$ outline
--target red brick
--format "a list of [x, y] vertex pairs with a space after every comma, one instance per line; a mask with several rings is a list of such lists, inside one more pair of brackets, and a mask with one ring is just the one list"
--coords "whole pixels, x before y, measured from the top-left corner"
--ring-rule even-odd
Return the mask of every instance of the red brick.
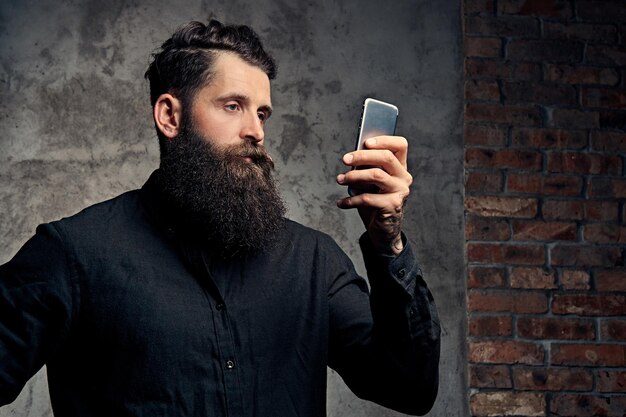
[[470, 381], [470, 387], [475, 388], [512, 388], [511, 373], [507, 366], [497, 365], [469, 365]]
[[594, 266], [615, 267], [621, 260], [621, 252], [619, 248], [608, 246], [569, 245], [557, 245], [551, 249], [552, 266], [566, 266], [587, 267]]
[[595, 338], [595, 330], [593, 321], [589, 320], [573, 319], [521, 317], [517, 321], [517, 325], [516, 330], [518, 337], [543, 340], [552, 339], [577, 340], [577, 339], [592, 340]]
[[522, 390], [551, 391], [588, 391], [592, 389], [593, 385], [593, 376], [590, 371], [582, 369], [544, 368], [536, 368], [517, 368], [513, 370], [513, 377], [515, 389]]
[[626, 320], [622, 319], [603, 319], [600, 328], [600, 334], [602, 340], [607, 340], [626, 341]]
[[466, 105], [465, 116], [465, 121], [484, 122], [488, 122], [519, 126], [540, 126], [542, 123], [542, 117], [541, 110], [536, 106], [506, 106], [487, 104], [473, 104], [471, 103]]
[[626, 110], [614, 110], [603, 110], [599, 111], [599, 127], [602, 129], [610, 129], [626, 131]]
[[484, 337], [489, 336], [493, 337], [502, 336], [512, 336], [512, 319], [508, 316], [483, 316], [481, 317], [470, 317], [469, 322], [469, 335], [475, 337]]
[[495, 392], [481, 392], [471, 395], [470, 402], [471, 414], [475, 417], [500, 416], [525, 416], [529, 417], [540, 416], [545, 416], [546, 401], [544, 395], [540, 393], [497, 391]]
[[469, 267], [468, 288], [480, 288], [499, 287], [503, 287], [505, 282], [505, 272], [504, 268], [480, 267]]
[[608, 110], [599, 110], [599, 125], [600, 129], [607, 130], [619, 130], [626, 131], [626, 110], [606, 109]]
[[516, 62], [496, 60], [491, 59], [465, 58], [465, 67], [466, 77], [474, 79], [493, 79], [529, 81], [532, 80], [540, 80], [542, 73], [541, 64], [533, 62]]
[[600, 392], [614, 392], [618, 393], [622, 392], [626, 392], [626, 371], [597, 371], [597, 390]]
[[582, 93], [582, 102], [584, 107], [599, 108], [603, 108], [626, 109], [626, 91], [624, 90], [609, 89], [603, 88], [583, 88]]
[[611, 201], [596, 200], [596, 201], [591, 200], [585, 202], [585, 218], [590, 221], [618, 221], [619, 206], [617, 202]]
[[540, 32], [539, 23], [537, 19], [527, 17], [513, 16], [472, 16], [465, 19], [465, 34], [496, 36], [501, 37], [540, 37]]
[[541, 170], [542, 164], [542, 157], [541, 153], [533, 151], [526, 151], [507, 149], [498, 150], [478, 148], [468, 148], [465, 152], [465, 163], [466, 167], [475, 168], [483, 168], [487, 167], [494, 168], [513, 168], [527, 170], [537, 171]]
[[555, 173], [571, 173], [592, 174], [615, 175], [620, 175], [622, 168], [622, 160], [620, 157], [576, 152], [550, 152], [548, 156], [547, 164], [548, 172]]
[[626, 22], [626, 7], [624, 7], [623, 1], [607, 0], [580, 0], [576, 2], [577, 17], [584, 21], [603, 22], [601, 23], [614, 22]]
[[468, 296], [468, 310], [471, 312], [506, 312], [530, 314], [537, 313], [544, 313], [548, 310], [547, 298], [545, 294], [536, 292], [518, 291], [484, 291], [470, 290]]
[[465, 232], [466, 240], [492, 241], [497, 240], [501, 241], [509, 239], [511, 234], [509, 226], [507, 221], [503, 219], [489, 218], [471, 216], [466, 219]]
[[585, 128], [598, 128], [600, 125], [600, 117], [598, 112], [590, 111], [585, 111], [569, 109], [555, 109], [553, 112], [553, 118], [552, 123], [554, 127], [565, 128], [572, 128], [576, 129]]
[[516, 174], [509, 174], [506, 179], [506, 187], [507, 191], [512, 192], [530, 193], [539, 194], [543, 194], [544, 178], [542, 175]]
[[594, 150], [602, 151], [626, 153], [626, 133], [596, 131], [591, 132], [591, 145]]
[[590, 276], [587, 271], [573, 270], [563, 270], [561, 274], [560, 283], [562, 288], [566, 290], [573, 290], [577, 289], [582, 290], [586, 290], [590, 289]]
[[597, 291], [626, 291], [626, 269], [622, 268], [613, 268], [615, 269], [597, 271], [595, 274], [596, 285]]
[[542, 364], [544, 359], [544, 350], [542, 346], [534, 343], [514, 341], [471, 341], [469, 344], [469, 363], [488, 363], [511, 364]]
[[626, 296], [620, 295], [592, 294], [554, 294], [552, 302], [551, 309], [554, 314], [575, 314], [581, 316], [613, 316], [626, 315]]
[[498, 172], [497, 173], [491, 172], [470, 171], [465, 173], [465, 192], [469, 194], [476, 192], [480, 192], [484, 193], [488, 192], [495, 193], [502, 192], [503, 184], [502, 174]]
[[497, 82], [493, 81], [472, 80], [468, 80], [465, 84], [465, 99], [468, 100], [500, 101], [500, 92], [499, 87]]
[[543, 202], [542, 211], [544, 219], [549, 220], [582, 220], [584, 216], [584, 205], [582, 201], [572, 200], [552, 200], [548, 199]]
[[507, 130], [493, 127], [478, 126], [465, 123], [464, 134], [465, 144], [470, 145], [480, 145], [503, 146], [506, 144], [507, 136]]
[[471, 243], [467, 245], [467, 257], [469, 262], [474, 262], [494, 264], [529, 265], [543, 265], [545, 261], [544, 247], [540, 245], [504, 244], [477, 243]]
[[556, 196], [577, 196], [581, 195], [583, 184], [582, 177], [575, 176], [555, 175], [516, 174], [512, 173], [507, 176], [506, 182], [507, 192], [513, 192], [526, 193]]
[[601, 110], [599, 113], [599, 124], [601, 129], [618, 130], [626, 131], [626, 110], [614, 110]]
[[497, 4], [497, 12], [500, 14], [508, 14], [547, 17], [571, 18], [573, 14], [570, 3], [565, 0], [499, 0]]
[[499, 38], [491, 37], [465, 37], [465, 56], [470, 57], [478, 57], [493, 58], [500, 57], [502, 53], [502, 42]]
[[494, 13], [494, 0], [466, 0], [462, 3], [464, 7], [464, 13], [467, 14], [490, 13]]
[[554, 272], [549, 272], [542, 268], [515, 267], [511, 269], [510, 280], [510, 284], [512, 288], [541, 289], [545, 289], [556, 288], [556, 277]]
[[581, 149], [586, 147], [587, 143], [587, 132], [582, 130], [578, 131], [565, 130], [547, 129], [517, 128], [512, 130], [512, 146], [518, 146], [535, 148], [556, 149]]
[[600, 128], [604, 130], [619, 130], [626, 131], [626, 110], [618, 110], [609, 109], [605, 110], [599, 110], [599, 120]]
[[588, 45], [586, 51], [587, 63], [592, 65], [607, 66], [626, 66], [626, 46], [616, 46], [612, 47], [605, 45]]
[[603, 177], [592, 177], [590, 181], [589, 194], [592, 197], [624, 198], [626, 198], [626, 179], [615, 179]]
[[576, 240], [576, 235], [577, 227], [575, 223], [571, 223], [536, 221], [515, 221], [512, 223], [513, 235], [513, 240], [520, 241], [524, 240], [539, 241], [568, 240]]
[[485, 217], [502, 217], [525, 218], [533, 218], [537, 213], [537, 208], [538, 204], [536, 199], [532, 198], [505, 197], [491, 196], [485, 196], [477, 197], [467, 196], [465, 199], [465, 208], [470, 213]]
[[608, 223], [592, 223], [584, 226], [583, 232], [584, 240], [588, 242], [599, 243], [626, 243], [626, 227]]
[[620, 76], [618, 71], [613, 68], [589, 67], [574, 65], [569, 65], [547, 64], [545, 67], [544, 77], [546, 81], [562, 82], [571, 84], [592, 85], [605, 85], [614, 86], [619, 83]]
[[546, 195], [576, 196], [580, 195], [582, 191], [583, 181], [581, 177], [562, 175], [548, 175], [542, 177], [543, 182], [541, 188], [541, 194]]
[[553, 396], [550, 405], [550, 411], [555, 415], [562, 416], [585, 417], [595, 417], [599, 416], [614, 417], [623, 417], [623, 413], [626, 408], [626, 397], [619, 397], [615, 396], [609, 397], [603, 397], [586, 394], [560, 394]]
[[567, 344], [553, 343], [551, 350], [551, 363], [559, 365], [605, 366], [622, 366], [626, 365], [626, 345], [610, 344]]
[[603, 24], [571, 23], [553, 22], [546, 21], [544, 24], [544, 37], [548, 39], [561, 39], [574, 40], [593, 41], [601, 43], [615, 43], [617, 40], [617, 30], [613, 25]]
[[507, 43], [506, 50], [506, 56], [513, 61], [525, 61], [551, 63], [577, 63], [581, 61], [583, 54], [583, 42], [560, 40], [518, 40], [514, 39]]
[[551, 105], [559, 105], [569, 106], [577, 104], [577, 93], [574, 87], [567, 84], [541, 84], [534, 82], [504, 82], [502, 89], [503, 98], [505, 102], [516, 104], [523, 103], [529, 103]]

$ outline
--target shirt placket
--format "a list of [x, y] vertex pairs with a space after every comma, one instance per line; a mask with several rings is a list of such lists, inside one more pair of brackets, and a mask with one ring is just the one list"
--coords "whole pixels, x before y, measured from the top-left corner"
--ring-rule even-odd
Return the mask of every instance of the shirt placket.
[[211, 304], [212, 313], [219, 358], [219, 364], [223, 378], [224, 400], [224, 405], [226, 409], [226, 415], [230, 417], [236, 417], [243, 416], [243, 407], [240, 376], [239, 371], [240, 364], [234, 340], [228, 307], [217, 286], [208, 266], [208, 262], [207, 255], [203, 253], [202, 258], [203, 269], [207, 278], [208, 299]]

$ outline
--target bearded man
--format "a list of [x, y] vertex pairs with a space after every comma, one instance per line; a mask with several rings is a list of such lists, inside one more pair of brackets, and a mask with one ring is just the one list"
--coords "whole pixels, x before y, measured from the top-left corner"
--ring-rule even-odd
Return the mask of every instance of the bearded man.
[[0, 267], [0, 405], [13, 401], [29, 378], [46, 364], [53, 412], [60, 416], [316, 416], [325, 416], [327, 365], [336, 370], [356, 395], [408, 414], [424, 414], [431, 408], [437, 393], [440, 331], [435, 306], [408, 243], [401, 231], [403, 208], [412, 179], [406, 168], [407, 141], [398, 137], [379, 137], [368, 140], [367, 149], [346, 154], [342, 159], [348, 167], [366, 167], [337, 175], [339, 184], [360, 188], [376, 185], [378, 193], [364, 193], [339, 200], [339, 208], [358, 208], [367, 230], [360, 239], [372, 292], [340, 248], [328, 236], [284, 218], [285, 210], [273, 178], [273, 161], [264, 149], [264, 124], [271, 115], [270, 80], [275, 77], [276, 67], [251, 28], [211, 22], [207, 25], [195, 21], [180, 28], [164, 43], [146, 72], [150, 85], [154, 119], [161, 150], [161, 164], [142, 188], [88, 208], [69, 218], [39, 226], [36, 233], [10, 262]]

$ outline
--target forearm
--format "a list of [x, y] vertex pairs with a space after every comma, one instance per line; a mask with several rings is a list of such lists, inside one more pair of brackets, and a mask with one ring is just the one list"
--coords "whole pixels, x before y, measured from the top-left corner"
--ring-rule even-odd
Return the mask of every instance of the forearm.
[[403, 251], [397, 256], [381, 255], [376, 252], [369, 242], [365, 234], [361, 237], [360, 242], [371, 287], [370, 301], [375, 325], [387, 323], [394, 329], [394, 334], [398, 336], [403, 335], [421, 344], [430, 345], [432, 341], [438, 340], [440, 335], [440, 325], [434, 300], [422, 276], [422, 272], [412, 252], [412, 248], [403, 235]]
[[[415, 414], [424, 414], [431, 408], [437, 394], [438, 380], [438, 368], [440, 349], [440, 326], [435, 304], [432, 295], [423, 279], [421, 271], [409, 245], [403, 235], [403, 250], [397, 257], [376, 254], [365, 235], [360, 239], [371, 288], [370, 302], [373, 321], [373, 341], [388, 359], [380, 370], [383, 374], [388, 373], [387, 377], [396, 382], [391, 384], [396, 404], [403, 403], [403, 411]], [[417, 395], [420, 401], [414, 401]]]

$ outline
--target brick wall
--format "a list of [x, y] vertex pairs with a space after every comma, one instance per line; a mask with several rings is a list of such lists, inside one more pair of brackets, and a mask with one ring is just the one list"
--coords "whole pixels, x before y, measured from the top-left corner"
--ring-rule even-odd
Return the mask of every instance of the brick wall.
[[468, 266], [468, 342], [470, 407], [474, 416], [624, 416], [626, 412], [626, 270], [623, 265], [626, 245], [626, 0], [464, 0], [465, 64], [465, 167], [466, 251]]

